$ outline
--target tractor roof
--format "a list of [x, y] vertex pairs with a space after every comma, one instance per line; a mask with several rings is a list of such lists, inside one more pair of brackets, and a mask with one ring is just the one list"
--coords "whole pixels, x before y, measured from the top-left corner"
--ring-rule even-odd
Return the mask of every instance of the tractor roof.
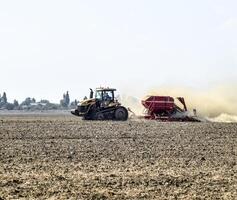
[[100, 88], [96, 88], [96, 91], [116, 91], [116, 89], [107, 87], [108, 88], [101, 87]]

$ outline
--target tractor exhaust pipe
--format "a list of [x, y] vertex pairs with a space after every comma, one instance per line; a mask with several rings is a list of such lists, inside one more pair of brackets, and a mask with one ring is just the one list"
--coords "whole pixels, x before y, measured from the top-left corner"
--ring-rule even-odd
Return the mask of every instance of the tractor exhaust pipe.
[[90, 87], [90, 99], [94, 98], [93, 97], [93, 91]]

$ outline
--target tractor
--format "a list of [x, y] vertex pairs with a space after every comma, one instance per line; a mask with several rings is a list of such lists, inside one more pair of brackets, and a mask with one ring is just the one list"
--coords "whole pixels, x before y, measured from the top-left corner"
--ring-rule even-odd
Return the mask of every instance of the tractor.
[[110, 88], [97, 88], [94, 92], [91, 88], [90, 91], [90, 97], [89, 99], [85, 99], [78, 104], [76, 109], [71, 111], [73, 115], [81, 117], [86, 120], [113, 120], [126, 121], [128, 118], [128, 110], [123, 106], [118, 101], [115, 97], [115, 93], [116, 89]]

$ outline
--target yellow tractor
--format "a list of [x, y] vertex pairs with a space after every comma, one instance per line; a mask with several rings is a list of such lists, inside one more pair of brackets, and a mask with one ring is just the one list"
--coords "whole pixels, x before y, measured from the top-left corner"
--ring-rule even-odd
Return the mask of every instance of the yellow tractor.
[[90, 98], [84, 100], [79, 103], [76, 109], [71, 111], [72, 114], [78, 116], [83, 117], [83, 119], [88, 120], [113, 120], [126, 121], [128, 118], [128, 110], [119, 103], [115, 98], [114, 93], [117, 89], [109, 88], [97, 88], [94, 93], [92, 89], [90, 89]]

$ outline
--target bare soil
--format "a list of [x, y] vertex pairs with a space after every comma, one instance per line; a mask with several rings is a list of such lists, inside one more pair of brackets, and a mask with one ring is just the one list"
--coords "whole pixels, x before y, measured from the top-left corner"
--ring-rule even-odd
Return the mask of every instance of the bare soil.
[[119, 122], [109, 121], [105, 122], [95, 121], [83, 121], [78, 118], [69, 116], [31, 116], [10, 116], [0, 116], [0, 199], [237, 199], [237, 124], [219, 123], [163, 123], [155, 121], [130, 120], [126, 122]]

